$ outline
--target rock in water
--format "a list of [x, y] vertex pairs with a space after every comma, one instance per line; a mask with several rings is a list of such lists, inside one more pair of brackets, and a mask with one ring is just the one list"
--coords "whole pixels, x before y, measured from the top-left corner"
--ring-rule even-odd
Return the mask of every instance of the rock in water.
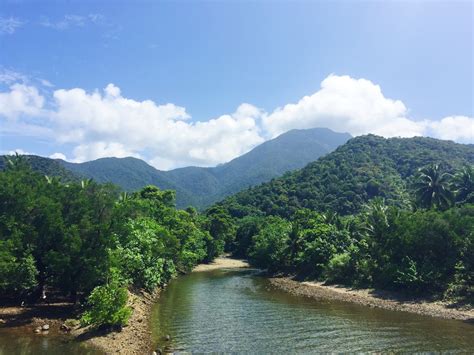
[[50, 328], [51, 327], [47, 324], [45, 324], [42, 326], [42, 330], [45, 331], [49, 330]]

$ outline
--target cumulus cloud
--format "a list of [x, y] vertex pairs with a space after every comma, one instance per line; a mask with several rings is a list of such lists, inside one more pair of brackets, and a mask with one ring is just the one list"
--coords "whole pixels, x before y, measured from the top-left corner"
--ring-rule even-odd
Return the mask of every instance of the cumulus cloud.
[[22, 150], [24, 149], [16, 148], [18, 149], [8, 151], [7, 155], [17, 155], [15, 154], [22, 155], [33, 155], [35, 154]]
[[[243, 104], [237, 108], [236, 112], [203, 122], [186, 122], [191, 118], [184, 108], [170, 103], [159, 105], [150, 100], [138, 101], [123, 97], [119, 88], [110, 83], [102, 92], [97, 91], [89, 93], [82, 89], [56, 90], [53, 94], [56, 109], [50, 116], [58, 130], [57, 135], [59, 142], [80, 144], [73, 151], [75, 160], [82, 161], [108, 156], [139, 156], [140, 152], [147, 150], [153, 157], [153, 162], [156, 167], [158, 162], [173, 161], [175, 166], [182, 166], [191, 164], [204, 165], [214, 165], [231, 159], [245, 152], [263, 141], [256, 120], [261, 114], [260, 110], [248, 104]], [[171, 166], [165, 163], [165, 167]]]
[[62, 153], [57, 152], [52, 154], [48, 158], [55, 159], [67, 160], [66, 156]]
[[0, 115], [12, 120], [16, 119], [21, 115], [35, 116], [40, 114], [42, 108], [43, 108], [45, 100], [36, 87], [35, 87], [17, 83], [10, 86], [10, 91], [6, 92], [0, 92]]
[[[269, 113], [249, 103], [243, 103], [232, 113], [219, 116], [206, 121], [193, 121], [185, 108], [171, 103], [159, 104], [150, 100], [139, 101], [125, 97], [118, 86], [109, 83], [104, 89], [90, 92], [79, 88], [53, 90], [50, 98], [45, 98], [34, 86], [25, 84], [11, 84], [9, 91], [0, 92], [0, 115], [8, 119], [10, 125], [27, 126], [34, 133], [34, 125], [25, 121], [25, 117], [41, 116], [43, 120], [37, 131], [53, 132], [58, 143], [73, 145], [71, 161], [79, 162], [110, 156], [121, 157], [132, 156], [145, 159], [153, 166], [165, 170], [188, 165], [211, 166], [228, 161], [245, 153], [265, 140], [295, 128], [327, 127], [340, 132], [348, 132], [354, 135], [372, 133], [388, 137], [429, 135], [440, 138], [473, 143], [474, 118], [465, 116], [452, 116], [441, 119], [417, 121], [410, 118], [408, 109], [402, 101], [385, 97], [380, 87], [367, 79], [356, 79], [346, 76], [329, 75], [321, 84], [321, 88], [311, 95], [304, 97], [297, 102], [280, 107]], [[61, 153], [54, 153], [55, 157], [66, 159]]]
[[474, 143], [474, 118], [465, 116], [451, 116], [443, 118], [439, 121], [431, 121], [427, 123], [428, 128], [428, 132], [431, 133], [430, 135], [443, 139], [448, 140], [453, 140], [461, 142], [470, 143]]
[[384, 96], [380, 87], [365, 79], [354, 79], [348, 76], [329, 75], [321, 84], [321, 89], [312, 95], [304, 97], [295, 104], [288, 104], [282, 108], [278, 108], [272, 113], [263, 119], [263, 125], [272, 137], [294, 128], [327, 127], [336, 131], [347, 131], [354, 135], [372, 133], [387, 136], [411, 136], [422, 135], [424, 131], [424, 124], [407, 118], [407, 109], [402, 101], [390, 99]]
[[5, 34], [13, 34], [19, 28], [24, 25], [24, 21], [20, 20], [19, 18], [13, 17], [0, 17], [0, 35]]

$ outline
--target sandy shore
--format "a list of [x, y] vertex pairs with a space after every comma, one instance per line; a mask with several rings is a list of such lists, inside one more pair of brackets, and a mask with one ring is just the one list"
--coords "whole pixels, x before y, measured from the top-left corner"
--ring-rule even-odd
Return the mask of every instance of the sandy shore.
[[308, 297], [318, 299], [331, 299], [360, 304], [365, 306], [382, 308], [391, 310], [408, 312], [448, 319], [455, 319], [474, 322], [474, 309], [471, 307], [456, 307], [447, 303], [441, 302], [433, 302], [425, 300], [409, 298], [390, 292], [367, 289], [355, 289], [339, 286], [325, 285], [319, 282], [299, 282], [287, 277], [270, 278], [271, 284], [276, 287], [298, 296]]
[[231, 258], [227, 255], [217, 258], [212, 262], [208, 264], [200, 264], [196, 266], [193, 270], [193, 272], [198, 272], [214, 270], [218, 269], [231, 268], [246, 268], [250, 266], [247, 261], [239, 259], [235, 259]]

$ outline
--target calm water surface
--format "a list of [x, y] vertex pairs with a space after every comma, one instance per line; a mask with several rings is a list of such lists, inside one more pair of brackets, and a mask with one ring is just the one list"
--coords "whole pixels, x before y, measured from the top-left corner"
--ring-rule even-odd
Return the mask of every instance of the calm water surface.
[[[458, 353], [474, 353], [474, 325], [459, 321], [438, 319], [406, 313], [377, 309], [335, 301], [319, 301], [294, 296], [273, 288], [265, 278], [259, 277], [255, 271], [218, 270], [191, 274], [172, 281], [154, 308], [152, 318], [154, 343], [159, 347], [168, 346], [188, 352], [206, 353], [213, 352], [239, 352], [262, 353], [276, 352], [305, 353], [327, 351], [392, 351], [421, 352], [438, 351]], [[161, 337], [167, 333], [173, 338], [167, 342]]]
[[57, 355], [67, 355], [71, 354], [78, 355], [98, 355], [103, 353], [72, 340], [68, 337], [55, 335], [39, 335], [30, 333], [31, 329], [26, 330], [25, 328], [15, 329], [0, 329], [0, 355], [20, 354]]

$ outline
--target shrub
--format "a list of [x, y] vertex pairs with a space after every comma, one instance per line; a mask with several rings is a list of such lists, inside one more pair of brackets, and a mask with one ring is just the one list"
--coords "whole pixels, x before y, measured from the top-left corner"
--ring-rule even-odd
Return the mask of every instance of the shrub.
[[122, 326], [127, 324], [132, 312], [131, 308], [127, 306], [128, 293], [126, 288], [114, 281], [106, 285], [98, 286], [93, 290], [88, 298], [88, 305], [89, 309], [82, 314], [81, 321], [81, 325], [92, 325], [93, 327], [108, 326]]
[[351, 263], [351, 256], [348, 252], [344, 252], [346, 253], [335, 254], [330, 260], [326, 267], [325, 271], [325, 275], [328, 282], [342, 282], [346, 281], [350, 278], [350, 274], [352, 270], [350, 263]]

